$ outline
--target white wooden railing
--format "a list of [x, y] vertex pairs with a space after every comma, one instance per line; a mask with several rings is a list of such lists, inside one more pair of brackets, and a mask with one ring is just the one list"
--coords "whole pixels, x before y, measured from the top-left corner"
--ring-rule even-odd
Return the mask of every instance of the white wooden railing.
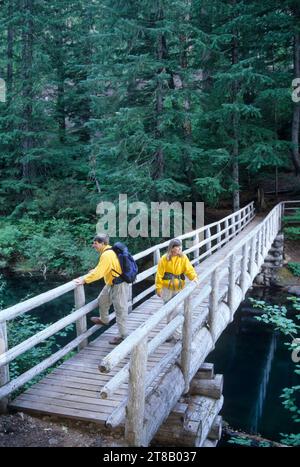
[[[232, 321], [234, 313], [251, 285], [254, 278], [258, 273], [266, 255], [281, 227], [281, 222], [284, 211], [284, 203], [280, 203], [230, 251], [220, 260], [212, 264], [199, 274], [199, 285], [193, 282], [162, 307], [108, 355], [104, 358], [99, 366], [100, 372], [109, 372], [117, 366], [127, 355], [131, 354], [130, 363], [117, 372], [102, 389], [100, 395], [104, 398], [109, 396], [121, 386], [129, 378], [128, 398], [121, 403], [107, 420], [107, 426], [114, 427], [118, 425], [125, 419], [125, 409], [127, 408], [125, 434], [129, 445], [147, 445], [155, 433], [155, 426], [163, 421], [171, 407], [167, 407], [161, 411], [161, 420], [145, 423], [144, 414], [146, 397], [151, 393], [154, 380], [162, 373], [163, 369], [180, 357], [183, 381], [179, 390], [180, 395], [188, 391], [191, 379], [208, 354], [214, 347], [215, 342], [228, 323]], [[146, 369], [148, 357], [168, 338], [182, 322], [182, 342], [178, 342], [166, 356], [147, 374]], [[205, 333], [201, 332], [205, 324], [202, 316], [198, 322], [193, 322], [192, 317], [193, 309], [203, 302], [209, 296], [209, 331], [205, 327]], [[149, 336], [159, 323], [169, 315], [181, 303], [185, 304], [183, 316], [179, 315], [150, 340]], [[227, 276], [225, 288], [221, 289], [221, 279]], [[200, 334], [199, 348], [195, 343]], [[177, 380], [174, 392], [181, 384]], [[192, 299], [192, 295], [197, 290], [196, 298]], [[160, 414], [156, 412], [155, 417], [159, 419]]]
[[[0, 312], [0, 400], [2, 400], [2, 407], [8, 403], [4, 398], [58, 361], [76, 347], [80, 350], [86, 346], [89, 338], [98, 330], [100, 326], [93, 326], [87, 330], [87, 319], [86, 315], [98, 307], [97, 299], [86, 304], [84, 286], [76, 286], [73, 280], [63, 285], [1, 311]], [[184, 250], [186, 254], [193, 253], [192, 263], [201, 261], [228, 242], [242, 230], [254, 217], [254, 202], [219, 221], [180, 236], [183, 241], [192, 240], [193, 246]], [[7, 322], [59, 297], [74, 290], [75, 311], [12, 348], [8, 350], [7, 333]], [[21, 355], [74, 322], [76, 323], [77, 337], [61, 349], [37, 365], [10, 382], [9, 373], [9, 363]], [[153, 266], [138, 274], [135, 284], [143, 281], [156, 273], [158, 262], [161, 254], [169, 245], [169, 240], [134, 255], [136, 262], [152, 255], [153, 261]], [[132, 285], [130, 289], [130, 296], [129, 307], [154, 292], [156, 286], [152, 285], [132, 299]], [[110, 321], [116, 317], [113, 312], [110, 316]], [[205, 239], [201, 240], [204, 235]]]
[[[282, 216], [285, 208], [285, 203], [279, 203], [263, 221], [248, 234], [246, 241], [241, 245], [243, 254], [236, 256], [237, 246], [220, 261], [200, 274], [200, 285], [190, 284], [172, 300], [161, 308], [104, 359], [100, 366], [100, 371], [109, 371], [131, 352], [131, 362], [117, 373], [101, 391], [101, 396], [106, 397], [113, 392], [131, 375], [129, 382], [129, 401], [123, 401], [107, 422], [115, 427], [124, 418], [126, 405], [128, 412], [126, 431], [133, 444], [141, 444], [141, 436], [145, 437], [144, 431], [139, 429], [143, 414], [143, 406], [136, 407], [136, 400], [145, 401], [145, 397], [149, 394], [154, 380], [181, 353], [182, 370], [184, 377], [184, 391], [188, 389], [194, 363], [191, 347], [196, 335], [203, 327], [203, 320], [192, 323], [192, 310], [204, 300], [210, 296], [209, 324], [213, 345], [220, 332], [215, 317], [225, 290], [220, 290], [220, 280], [228, 270], [228, 283], [225, 292], [231, 320], [237, 306], [236, 287], [240, 289], [243, 296], [258, 271], [273, 240], [280, 229]], [[98, 330], [100, 326], [94, 326], [87, 330], [86, 315], [98, 306], [97, 299], [85, 305], [84, 286], [78, 286], [72, 281], [0, 312], [0, 398], [5, 407], [5, 398], [12, 392], [56, 362], [73, 349], [77, 347], [82, 349], [86, 344], [88, 338]], [[75, 311], [10, 350], [7, 345], [7, 321], [23, 314], [66, 293], [74, 289]], [[185, 253], [193, 255], [192, 264], [202, 261], [237, 235], [254, 218], [254, 203], [251, 204], [219, 221], [178, 237], [184, 240], [192, 240], [193, 245], [185, 249]], [[70, 324], [76, 322], [77, 337], [64, 347], [13, 381], [9, 381], [8, 365], [14, 359]], [[146, 363], [149, 355], [171, 335], [177, 327], [183, 325], [183, 338], [156, 366], [148, 375], [146, 372]], [[137, 261], [152, 254], [153, 265], [138, 275], [137, 283], [155, 274], [160, 256], [167, 247], [169, 240], [133, 256]], [[176, 306], [184, 301], [184, 316], [178, 316], [147, 344], [149, 334]], [[154, 291], [153, 285], [132, 300], [136, 303]], [[198, 288], [196, 300], [191, 301], [191, 294]], [[210, 282], [203, 286], [204, 279]]]

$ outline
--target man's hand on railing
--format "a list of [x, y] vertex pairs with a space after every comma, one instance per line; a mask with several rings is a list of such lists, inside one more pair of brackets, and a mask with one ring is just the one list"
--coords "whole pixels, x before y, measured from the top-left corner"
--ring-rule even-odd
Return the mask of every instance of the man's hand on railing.
[[161, 299], [162, 295], [162, 291], [160, 290], [156, 290], [156, 293]]
[[79, 285], [83, 285], [84, 283], [84, 278], [82, 277], [80, 277], [74, 280], [74, 281], [77, 286]]

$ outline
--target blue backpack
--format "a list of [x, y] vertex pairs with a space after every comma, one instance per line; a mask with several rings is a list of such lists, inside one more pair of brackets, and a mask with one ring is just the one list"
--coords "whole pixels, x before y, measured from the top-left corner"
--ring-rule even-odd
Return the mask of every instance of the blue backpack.
[[[138, 271], [138, 267], [135, 261], [132, 256], [129, 252], [127, 246], [120, 242], [116, 242], [111, 249], [115, 252], [119, 260], [122, 272], [122, 274], [115, 279], [114, 279], [113, 283], [118, 284], [124, 281], [129, 284], [134, 282], [136, 278]], [[113, 272], [118, 273], [114, 269]]]

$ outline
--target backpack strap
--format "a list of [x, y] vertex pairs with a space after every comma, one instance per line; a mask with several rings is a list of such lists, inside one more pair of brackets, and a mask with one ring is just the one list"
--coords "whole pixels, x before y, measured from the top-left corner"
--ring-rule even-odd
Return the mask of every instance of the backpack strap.
[[[122, 278], [122, 272], [121, 274], [116, 271], [117, 270], [112, 269], [112, 273], [113, 272], [119, 275], [115, 276], [112, 277], [114, 277], [113, 281], [113, 285], [115, 285], [119, 283], [124, 282], [124, 280]], [[114, 251], [113, 248], [108, 248], [102, 253], [101, 254], [101, 255], [108, 251]], [[120, 282], [116, 282], [116, 279], [120, 279], [118, 278], [122, 279]], [[118, 255], [115, 253], [117, 257], [118, 259]]]

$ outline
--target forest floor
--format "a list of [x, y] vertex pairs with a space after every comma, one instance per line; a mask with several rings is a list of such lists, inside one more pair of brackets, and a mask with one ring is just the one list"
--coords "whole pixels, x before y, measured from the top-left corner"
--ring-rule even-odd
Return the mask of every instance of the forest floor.
[[65, 419], [59, 419], [47, 416], [37, 417], [31, 416], [22, 412], [19, 412], [14, 414], [0, 415], [0, 447], [111, 447], [118, 446], [117, 439], [109, 435], [104, 436], [97, 424]]

